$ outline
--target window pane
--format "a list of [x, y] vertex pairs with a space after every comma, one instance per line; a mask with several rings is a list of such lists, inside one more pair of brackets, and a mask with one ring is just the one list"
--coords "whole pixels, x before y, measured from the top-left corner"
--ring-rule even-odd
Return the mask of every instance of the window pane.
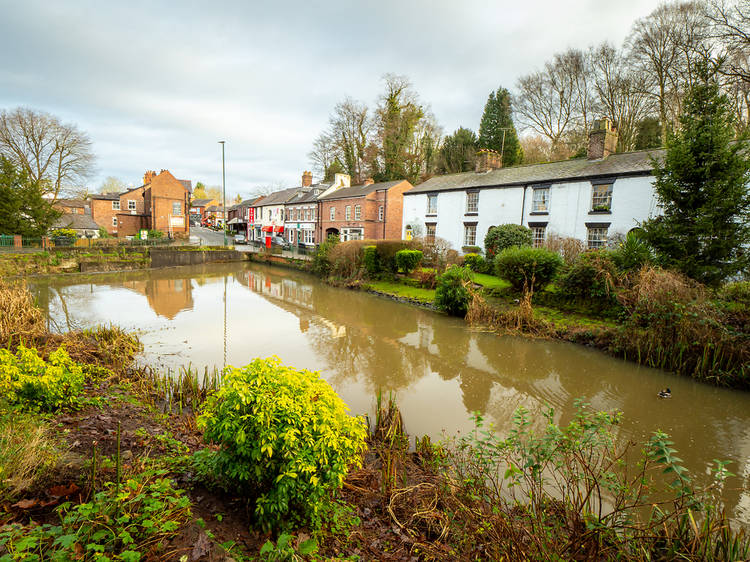
[[478, 198], [479, 192], [471, 192], [467, 193], [466, 202], [466, 213], [474, 213], [478, 212]]
[[175, 216], [179, 216], [182, 214], [181, 203], [179, 202], [173, 202], [172, 205], [173, 205], [172, 214]]
[[436, 225], [432, 224], [428, 224], [427, 226], [426, 224], [426, 238], [432, 240], [434, 240], [436, 232]]
[[532, 227], [533, 243], [534, 247], [539, 247], [543, 246], [545, 240], [546, 226], [540, 227]]
[[476, 225], [465, 225], [464, 242], [464, 246], [474, 246], [476, 242]]
[[437, 213], [437, 195], [429, 195], [428, 198], [428, 204], [427, 213], [429, 214], [433, 214]]
[[355, 208], [355, 220], [361, 220], [361, 207], [360, 205], [356, 205]]
[[609, 211], [611, 208], [612, 184], [606, 185], [596, 185], [592, 187], [592, 211]]
[[607, 242], [608, 227], [589, 227], [587, 241], [588, 249], [594, 249], [601, 248], [605, 246]]
[[548, 212], [549, 208], [548, 201], [549, 195], [549, 191], [548, 187], [543, 189], [533, 189], [533, 199], [532, 212]]

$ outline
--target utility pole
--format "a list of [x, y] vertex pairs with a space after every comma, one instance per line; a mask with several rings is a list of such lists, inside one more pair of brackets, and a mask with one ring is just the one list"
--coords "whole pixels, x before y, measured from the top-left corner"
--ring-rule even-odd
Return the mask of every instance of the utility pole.
[[500, 156], [501, 154], [501, 161], [502, 167], [505, 167], [504, 156], [504, 146], [506, 131], [513, 129], [509, 127], [505, 127], [507, 128], [500, 128], [503, 132], [502, 142]]
[[222, 207], [223, 219], [222, 223], [224, 239], [223, 245], [226, 246], [227, 244], [226, 231], [226, 219], [227, 215], [226, 210], [226, 200], [225, 177], [225, 141], [219, 141], [219, 144], [221, 144], [222, 154], [222, 188], [223, 196]]

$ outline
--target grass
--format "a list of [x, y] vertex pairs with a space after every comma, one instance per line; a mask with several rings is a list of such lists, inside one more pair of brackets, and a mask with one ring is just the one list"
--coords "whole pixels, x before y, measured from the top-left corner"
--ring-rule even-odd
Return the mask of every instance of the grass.
[[484, 288], [493, 289], [506, 289], [511, 287], [510, 283], [496, 276], [492, 275], [473, 272], [471, 276], [473, 282], [483, 286]]
[[426, 303], [433, 303], [435, 296], [435, 290], [412, 287], [396, 282], [378, 280], [374, 281], [368, 282], [367, 286], [372, 289], [379, 292], [399, 297], [412, 299]]

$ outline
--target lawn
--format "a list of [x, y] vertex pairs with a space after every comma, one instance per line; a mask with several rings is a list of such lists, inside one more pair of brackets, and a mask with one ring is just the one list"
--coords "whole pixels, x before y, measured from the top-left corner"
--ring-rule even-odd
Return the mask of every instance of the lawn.
[[472, 275], [472, 281], [486, 288], [499, 289], [505, 289], [511, 287], [510, 283], [498, 277], [492, 275], [473, 272]]
[[434, 301], [435, 295], [435, 290], [413, 287], [396, 282], [378, 280], [369, 282], [368, 286], [374, 290], [400, 297], [415, 299], [422, 302], [430, 303]]

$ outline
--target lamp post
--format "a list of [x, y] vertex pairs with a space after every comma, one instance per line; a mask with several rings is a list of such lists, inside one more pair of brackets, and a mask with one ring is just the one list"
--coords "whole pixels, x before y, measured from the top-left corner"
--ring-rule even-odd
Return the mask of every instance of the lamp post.
[[223, 220], [222, 224], [224, 239], [223, 245], [226, 246], [227, 245], [226, 232], [226, 201], [225, 178], [225, 141], [217, 141], [221, 144], [222, 154], [222, 194], [223, 192], [222, 211]]

